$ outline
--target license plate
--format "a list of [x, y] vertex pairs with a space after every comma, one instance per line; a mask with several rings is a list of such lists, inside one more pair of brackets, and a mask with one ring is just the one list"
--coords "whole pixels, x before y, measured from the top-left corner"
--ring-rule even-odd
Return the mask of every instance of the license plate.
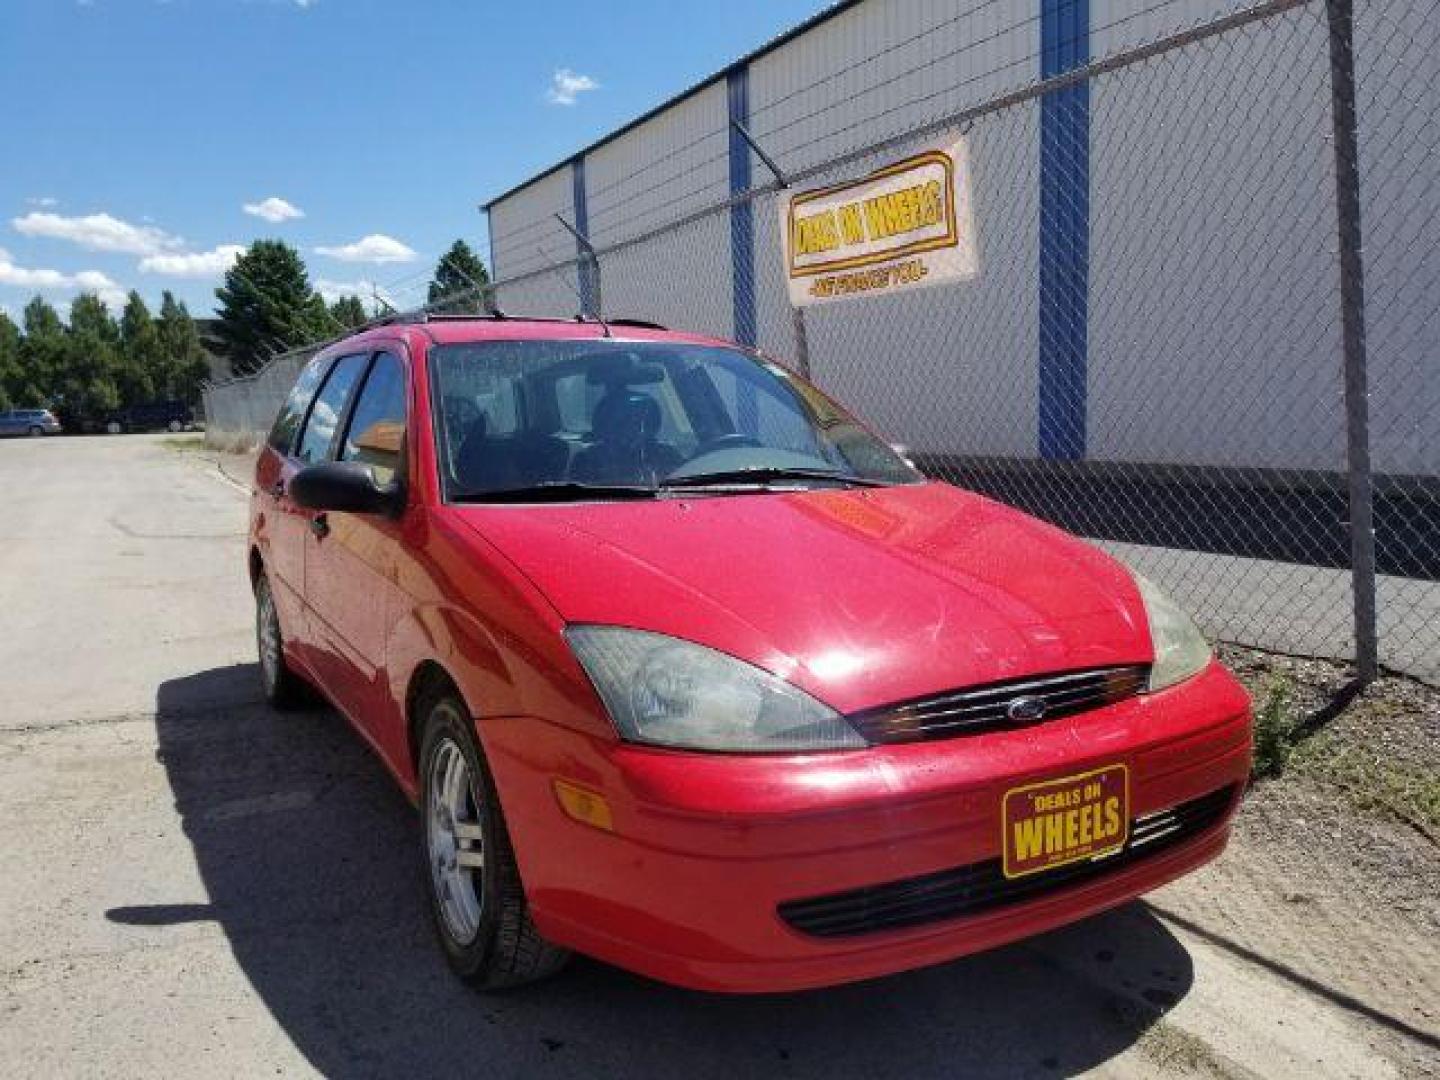
[[1002, 811], [1003, 843], [1003, 870], [1006, 878], [1015, 878], [1119, 851], [1128, 840], [1129, 814], [1128, 768], [1121, 763], [1087, 772], [1021, 786], [1005, 792]]

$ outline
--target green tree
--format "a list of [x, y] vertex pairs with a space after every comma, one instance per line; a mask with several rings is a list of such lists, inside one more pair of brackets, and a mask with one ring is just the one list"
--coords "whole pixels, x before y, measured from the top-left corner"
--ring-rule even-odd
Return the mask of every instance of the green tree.
[[12, 395], [16, 405], [30, 407], [53, 406], [58, 404], [59, 378], [67, 362], [65, 327], [54, 307], [41, 297], [36, 295], [25, 307], [22, 318], [24, 333], [19, 352], [19, 371], [17, 388]]
[[363, 325], [369, 319], [363, 304], [358, 296], [344, 296], [336, 300], [329, 308], [329, 313], [332, 319], [341, 327], [348, 329], [353, 329]]
[[4, 310], [0, 310], [0, 410], [18, 407], [25, 392], [21, 357], [22, 336], [19, 328]]
[[167, 358], [162, 352], [158, 330], [147, 306], [139, 294], [133, 290], [129, 293], [120, 321], [121, 348], [117, 376], [118, 388], [123, 404], [129, 405], [155, 398], [167, 383]]
[[55, 384], [56, 397], [59, 407], [73, 423], [84, 417], [98, 417], [121, 406], [120, 381], [120, 328], [101, 299], [93, 293], [82, 293], [72, 302], [68, 334], [64, 336], [62, 349], [63, 363]]
[[233, 373], [246, 374], [260, 368], [272, 354], [312, 342], [327, 335], [328, 320], [321, 314], [325, 309], [312, 290], [304, 263], [297, 251], [280, 240], [255, 241], [226, 273], [224, 284], [215, 291], [219, 301], [217, 334], [224, 345]]
[[26, 338], [55, 339], [63, 337], [65, 330], [65, 326], [54, 307], [41, 296], [36, 296], [27, 305], [23, 313], [23, 324]]
[[463, 239], [458, 239], [441, 258], [428, 288], [427, 303], [433, 311], [450, 314], [480, 314], [488, 310], [485, 291], [481, 287], [489, 283], [489, 274], [484, 264]]
[[184, 303], [178, 300], [168, 290], [163, 293], [159, 319], [156, 326], [160, 349], [165, 365], [165, 380], [160, 390], [163, 398], [193, 403], [200, 397], [200, 384], [211, 375], [206, 351], [201, 344], [197, 326]]

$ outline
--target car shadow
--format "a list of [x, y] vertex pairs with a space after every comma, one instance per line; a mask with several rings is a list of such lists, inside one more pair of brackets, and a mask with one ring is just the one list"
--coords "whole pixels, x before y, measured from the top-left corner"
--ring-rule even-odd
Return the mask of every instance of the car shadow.
[[210, 901], [113, 908], [111, 920], [158, 928], [201, 920], [216, 920], [261, 1000], [316, 1069], [327, 1075], [477, 1073], [489, 1076], [549, 1075], [707, 1076], [1068, 1075], [1099, 1065], [1135, 1044], [1192, 985], [1192, 961], [1181, 944], [1141, 905], [1132, 905], [1040, 939], [932, 968], [867, 983], [802, 994], [734, 998], [677, 990], [578, 956], [556, 980], [496, 996], [472, 992], [453, 979], [431, 937], [424, 904], [413, 812], [379, 764], [338, 716], [327, 709], [282, 716], [262, 704], [254, 665], [239, 665], [168, 681], [158, 689], [158, 750]]

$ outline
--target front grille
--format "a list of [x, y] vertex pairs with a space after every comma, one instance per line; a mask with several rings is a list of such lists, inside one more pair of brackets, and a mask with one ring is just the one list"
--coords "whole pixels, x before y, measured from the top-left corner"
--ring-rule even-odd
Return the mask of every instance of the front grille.
[[1075, 884], [1128, 867], [1203, 832], [1221, 820], [1234, 799], [1236, 788], [1231, 786], [1171, 808], [1134, 819], [1128, 844], [1116, 853], [1019, 878], [1006, 879], [1000, 858], [908, 879], [815, 898], [785, 902], [778, 906], [779, 916], [794, 929], [817, 937], [842, 937], [900, 928], [971, 915], [1031, 900]]
[[[1126, 665], [1009, 680], [869, 710], [851, 715], [848, 719], [870, 743], [894, 743], [946, 738], [978, 731], [1058, 718], [1100, 708], [1132, 697], [1144, 690], [1148, 677], [1147, 665]], [[1008, 713], [1011, 704], [1022, 698], [1043, 701], [1044, 709], [1042, 716], [1017, 720]]]

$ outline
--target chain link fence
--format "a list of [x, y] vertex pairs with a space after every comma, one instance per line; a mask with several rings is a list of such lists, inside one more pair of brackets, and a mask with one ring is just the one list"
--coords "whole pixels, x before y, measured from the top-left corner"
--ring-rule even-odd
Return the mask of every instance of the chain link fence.
[[[1089, 31], [1098, 56], [1048, 78], [1023, 84], [994, 71], [873, 108], [862, 123], [839, 124], [796, 99], [753, 118], [752, 136], [790, 175], [772, 179], [757, 157], [754, 185], [734, 196], [701, 185], [657, 205], [643, 174], [605, 185], [591, 214], [597, 251], [556, 259], [561, 239], [535, 239], [535, 268], [493, 283], [490, 300], [510, 315], [567, 313], [603, 300], [603, 311], [742, 340], [797, 366], [900, 444], [932, 475], [1006, 501], [1100, 543], [1175, 594], [1216, 638], [1294, 654], [1359, 659], [1440, 683], [1440, 243], [1436, 20], [1425, 4], [1303, 0], [1273, 0], [1143, 38], [1166, 4], [1123, 10]], [[849, 181], [957, 133], [968, 139], [980, 275], [960, 284], [791, 310], [780, 252], [783, 185], [808, 188]], [[252, 438], [267, 427], [308, 350], [296, 350], [252, 376], [205, 390], [212, 439]], [[754, 254], [731, 269], [734, 221], [748, 216]], [[693, 154], [723, 152], [725, 132], [702, 132], [689, 142]]]

